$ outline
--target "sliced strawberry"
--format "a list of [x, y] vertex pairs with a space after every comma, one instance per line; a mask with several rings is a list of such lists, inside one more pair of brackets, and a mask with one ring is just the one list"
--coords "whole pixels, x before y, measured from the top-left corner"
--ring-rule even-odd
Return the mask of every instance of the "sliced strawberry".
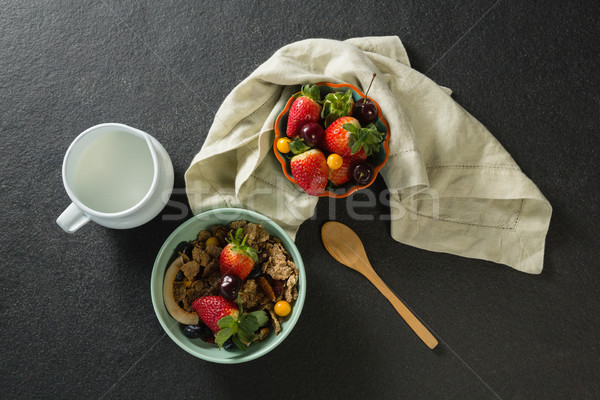
[[291, 172], [297, 184], [309, 195], [318, 195], [324, 193], [328, 181], [329, 169], [324, 155], [319, 149], [312, 149], [294, 156], [291, 160]]
[[298, 136], [303, 125], [308, 122], [315, 122], [319, 121], [322, 108], [320, 104], [320, 90], [318, 86], [314, 85], [306, 85], [302, 87], [301, 92], [291, 105], [288, 117], [286, 132], [287, 136], [292, 138]]

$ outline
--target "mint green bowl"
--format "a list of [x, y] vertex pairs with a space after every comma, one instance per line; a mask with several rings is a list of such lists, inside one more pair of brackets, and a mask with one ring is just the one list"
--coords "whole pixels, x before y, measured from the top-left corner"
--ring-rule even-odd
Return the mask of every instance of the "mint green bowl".
[[[260, 357], [277, 347], [290, 333], [300, 317], [306, 294], [306, 277], [302, 259], [297, 248], [292, 240], [281, 227], [268, 218], [258, 213], [248, 210], [232, 208], [223, 208], [204, 212], [193, 217], [182, 224], [169, 236], [161, 248], [155, 260], [151, 278], [151, 294], [153, 306], [159, 322], [172, 340], [185, 351], [199, 358], [216, 363], [229, 364], [243, 363]], [[281, 239], [286, 249], [290, 254], [299, 271], [298, 289], [299, 293], [298, 299], [294, 302], [291, 315], [282, 323], [282, 330], [277, 336], [272, 332], [263, 342], [251, 344], [245, 352], [238, 349], [229, 351], [223, 349], [219, 350], [215, 345], [207, 343], [199, 339], [189, 339], [183, 334], [182, 325], [172, 318], [166, 309], [163, 299], [163, 285], [164, 275], [170, 260], [178, 243], [195, 239], [198, 232], [205, 229], [209, 230], [215, 224], [226, 224], [236, 220], [244, 220], [262, 225], [268, 233]]]

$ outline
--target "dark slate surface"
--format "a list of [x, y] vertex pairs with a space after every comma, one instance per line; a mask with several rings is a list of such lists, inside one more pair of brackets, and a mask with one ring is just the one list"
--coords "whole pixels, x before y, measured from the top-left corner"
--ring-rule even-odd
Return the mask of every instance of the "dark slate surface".
[[[0, 13], [0, 146], [2, 227], [0, 399], [58, 398], [235, 398], [242, 393], [249, 399], [294, 398], [455, 399], [600, 399], [600, 319], [598, 227], [599, 212], [598, 167], [600, 85], [598, 78], [599, 2], [456, 1], [364, 1], [348, 7], [347, 1], [263, 2], [209, 1], [197, 2], [37, 1], [6, 0]], [[372, 35], [397, 35], [403, 40], [414, 67], [454, 91], [454, 98], [489, 128], [554, 206], [543, 273], [534, 277], [493, 263], [424, 251], [391, 240], [383, 203], [361, 210], [369, 220], [351, 220], [344, 201], [320, 200], [315, 218], [303, 224], [296, 239], [307, 266], [308, 296], [299, 324], [278, 349], [249, 364], [230, 366], [210, 364], [184, 353], [167, 337], [154, 316], [148, 283], [154, 258], [164, 239], [188, 216], [172, 207], [143, 227], [119, 232], [90, 224], [72, 236], [64, 233], [53, 221], [70, 202], [61, 184], [61, 160], [71, 140], [85, 128], [101, 122], [122, 122], [154, 134], [172, 156], [176, 175], [173, 202], [185, 202], [183, 173], [202, 144], [215, 113], [226, 94], [278, 48], [293, 41], [314, 37], [340, 39]], [[352, 226], [364, 240], [372, 262], [384, 280], [419, 315], [441, 341], [437, 352], [428, 350], [365, 279], [330, 259], [319, 240], [320, 224], [332, 217]], [[373, 187], [378, 193], [386, 188], [380, 178]]]

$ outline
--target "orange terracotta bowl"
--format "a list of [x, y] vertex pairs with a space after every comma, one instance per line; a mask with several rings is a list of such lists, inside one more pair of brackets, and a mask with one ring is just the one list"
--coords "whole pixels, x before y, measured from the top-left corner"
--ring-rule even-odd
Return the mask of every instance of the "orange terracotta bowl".
[[[369, 97], [377, 107], [378, 113], [378, 119], [375, 121], [378, 131], [384, 133], [384, 139], [381, 143], [379, 152], [372, 154], [367, 160], [374, 168], [374, 173], [372, 179], [365, 185], [357, 185], [353, 182], [349, 182], [342, 186], [332, 187], [329, 185], [325, 192], [319, 195], [319, 197], [327, 196], [329, 197], [342, 198], [346, 197], [358, 190], [369, 187], [376, 179], [380, 170], [384, 166], [388, 159], [389, 151], [389, 127], [387, 122], [382, 115], [381, 109], [376, 101]], [[291, 172], [290, 160], [287, 155], [278, 151], [276, 144], [279, 138], [287, 137], [286, 130], [289, 111], [295, 97], [291, 97], [287, 102], [285, 106], [276, 119], [274, 128], [275, 134], [275, 138], [273, 148], [275, 155], [281, 164], [283, 173], [292, 183], [296, 184]], [[347, 84], [318, 83], [320, 90], [322, 100], [328, 93], [335, 92], [345, 92], [349, 87], [353, 92], [353, 97], [355, 102], [364, 97], [363, 93], [353, 85]]]

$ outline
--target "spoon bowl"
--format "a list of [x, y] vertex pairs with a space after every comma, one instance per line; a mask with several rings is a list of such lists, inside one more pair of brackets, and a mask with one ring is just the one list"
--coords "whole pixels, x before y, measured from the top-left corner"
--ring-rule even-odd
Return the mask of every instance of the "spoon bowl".
[[439, 342], [435, 338], [429, 331], [403, 303], [393, 293], [375, 272], [368, 259], [363, 243], [353, 230], [344, 224], [334, 221], [329, 221], [322, 226], [321, 233], [323, 243], [328, 252], [338, 261], [344, 265], [359, 272], [367, 278], [388, 300], [407, 323], [425, 344], [431, 349], [435, 348]]

